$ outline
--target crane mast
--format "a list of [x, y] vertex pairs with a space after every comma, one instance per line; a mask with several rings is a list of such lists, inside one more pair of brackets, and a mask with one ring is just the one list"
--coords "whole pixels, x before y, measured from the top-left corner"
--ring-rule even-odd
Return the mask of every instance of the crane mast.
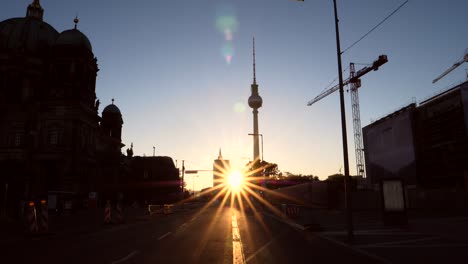
[[360, 111], [359, 102], [358, 89], [361, 85], [360, 79], [354, 79], [355, 75], [355, 70], [354, 63], [350, 63], [350, 80], [354, 80], [351, 84], [351, 92], [352, 114], [353, 121], [354, 139], [355, 149], [356, 165], [357, 175], [360, 176], [365, 177], [364, 162], [364, 157], [362, 136], [362, 132], [360, 117]]
[[[388, 62], [387, 55], [380, 55], [377, 60], [372, 63], [372, 66], [365, 67], [356, 72], [355, 71], [354, 63], [350, 63], [350, 77], [343, 82], [343, 86], [351, 84], [351, 93], [352, 111], [353, 121], [354, 139], [355, 147], [356, 163], [357, 175], [360, 176], [365, 177], [364, 162], [364, 153], [362, 137], [362, 131], [360, 117], [360, 110], [359, 103], [358, 88], [361, 87], [361, 82], [360, 77], [361, 77], [373, 70], [376, 71], [379, 67]], [[320, 100], [338, 90], [339, 90], [339, 84], [323, 92], [307, 103], [308, 106], [312, 105]]]

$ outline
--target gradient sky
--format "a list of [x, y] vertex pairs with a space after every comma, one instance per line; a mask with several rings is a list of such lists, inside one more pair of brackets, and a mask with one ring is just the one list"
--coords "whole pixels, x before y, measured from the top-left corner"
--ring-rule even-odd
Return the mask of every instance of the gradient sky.
[[[339, 103], [339, 96], [337, 92], [310, 107], [305, 104], [322, 91], [337, 77], [337, 67], [333, 9], [332, 0], [308, 0], [301, 2], [286, 0], [141, 0], [137, 1], [53, 0], [42, 0], [41, 4], [45, 10], [44, 19], [60, 32], [73, 27], [73, 19], [77, 13], [80, 20], [78, 28], [90, 38], [99, 66], [96, 93], [101, 102], [101, 110], [114, 99], [123, 114], [124, 123], [122, 140], [128, 147], [132, 141], [136, 155], [152, 155], [154, 145], [157, 155], [169, 156], [176, 160], [186, 160], [186, 169], [210, 169], [220, 147], [225, 158], [235, 165], [245, 164], [252, 155], [252, 138], [246, 134], [252, 133], [252, 113], [247, 104], [252, 80], [252, 35], [256, 38], [257, 80], [264, 105], [259, 110], [259, 128], [264, 137], [264, 156], [266, 161], [277, 163], [281, 171], [317, 175], [322, 179], [339, 171], [343, 163]], [[403, 8], [362, 41], [343, 55], [343, 70], [351, 63], [371, 63], [381, 54], [388, 55], [389, 62], [376, 72], [372, 72], [363, 77], [360, 91], [361, 121], [364, 126], [410, 102], [414, 99], [418, 102], [465, 79], [468, 64], [464, 64], [434, 85], [430, 82], [462, 57], [468, 47], [467, 16], [468, 0], [410, 0]], [[405, 0], [338, 0], [342, 50], [353, 43], [401, 4]], [[11, 0], [1, 3], [0, 20], [24, 16], [28, 5], [32, 0]], [[351, 175], [356, 173], [350, 102], [350, 94], [346, 93], [346, 110]], [[212, 185], [212, 173], [201, 173], [195, 180], [195, 190]], [[192, 179], [189, 174], [186, 178], [188, 187], [192, 189]], [[347, 70], [343, 78], [350, 76]]]

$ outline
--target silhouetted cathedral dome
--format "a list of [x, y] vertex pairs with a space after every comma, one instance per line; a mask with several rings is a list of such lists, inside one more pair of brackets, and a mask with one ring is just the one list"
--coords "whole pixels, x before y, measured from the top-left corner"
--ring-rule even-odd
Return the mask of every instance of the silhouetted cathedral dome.
[[115, 114], [121, 114], [120, 109], [116, 106], [117, 105], [111, 104], [107, 106], [106, 106], [103, 111], [103, 115], [108, 113]]
[[22, 18], [13, 18], [0, 22], [0, 50], [4, 49], [7, 50], [15, 50], [26, 53], [38, 55], [47, 51], [55, 42], [59, 34], [51, 25], [35, 17], [26, 17]]
[[56, 46], [66, 46], [76, 48], [85, 48], [92, 52], [92, 47], [90, 42], [86, 35], [77, 29], [72, 29], [64, 31], [58, 36], [58, 38], [56, 42]]

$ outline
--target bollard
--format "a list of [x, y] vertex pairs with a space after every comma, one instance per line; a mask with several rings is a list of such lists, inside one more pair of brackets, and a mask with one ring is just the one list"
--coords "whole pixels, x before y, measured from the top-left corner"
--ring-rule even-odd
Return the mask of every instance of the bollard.
[[107, 200], [105, 208], [104, 223], [106, 224], [110, 224], [111, 222], [111, 205], [109, 200]]
[[122, 223], [123, 221], [123, 211], [121, 206], [120, 203], [117, 203], [115, 213], [115, 217], [116, 223]]
[[36, 212], [35, 203], [31, 201], [31, 202], [28, 203], [27, 214], [27, 225], [28, 225], [27, 229], [29, 233], [33, 234], [38, 232], [37, 217]]
[[285, 204], [281, 204], [282, 212], [286, 217], [287, 215], [287, 205]]
[[48, 208], [47, 201], [45, 200], [41, 200], [40, 211], [40, 231], [43, 233], [48, 233]]

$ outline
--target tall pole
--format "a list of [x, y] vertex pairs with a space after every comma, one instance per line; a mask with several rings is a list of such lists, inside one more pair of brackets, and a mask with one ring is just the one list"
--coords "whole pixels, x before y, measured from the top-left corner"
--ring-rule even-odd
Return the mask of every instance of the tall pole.
[[8, 183], [5, 183], [5, 192], [4, 205], [4, 209], [3, 213], [5, 217], [6, 216], [7, 208], [7, 199], [8, 195], [7, 197], [8, 193]]
[[348, 242], [351, 243], [353, 240], [353, 227], [351, 205], [351, 197], [349, 167], [347, 141], [346, 123], [344, 99], [343, 82], [342, 70], [341, 53], [339, 33], [339, 27], [338, 25], [339, 21], [338, 17], [336, 0], [333, 0], [334, 8], [335, 22], [336, 36], [337, 54], [338, 66], [339, 84], [340, 102], [341, 112], [342, 134], [343, 150], [344, 166], [345, 178], [344, 182], [345, 192], [345, 207], [346, 211], [347, 233]]
[[185, 173], [184, 160], [182, 160], [182, 191], [184, 194], [184, 175]]

